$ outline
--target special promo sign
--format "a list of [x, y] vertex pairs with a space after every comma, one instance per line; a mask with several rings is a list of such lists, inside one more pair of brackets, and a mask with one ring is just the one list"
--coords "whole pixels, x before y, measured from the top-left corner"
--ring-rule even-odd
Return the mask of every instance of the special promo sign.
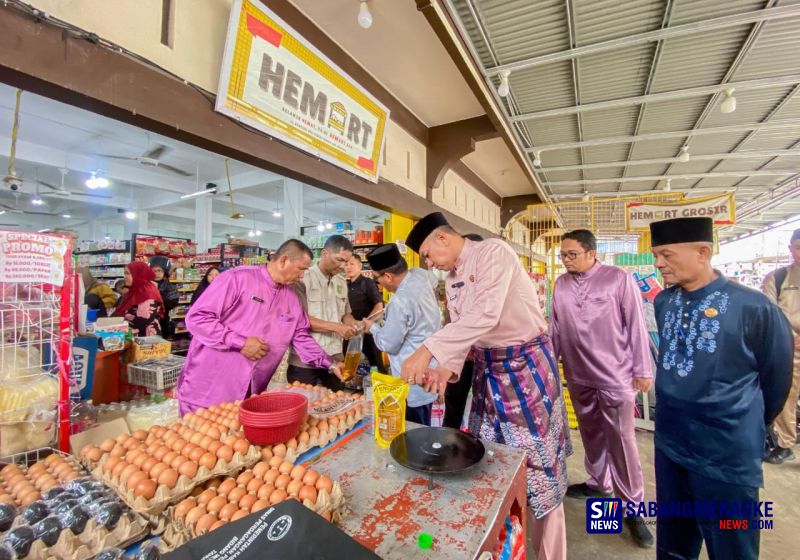
[[231, 12], [216, 104], [216, 110], [373, 182], [378, 181], [378, 165], [389, 110], [267, 8], [247, 0], [235, 0]]
[[64, 278], [64, 257], [67, 251], [67, 241], [60, 237], [35, 233], [7, 231], [0, 231], [0, 282], [19, 283], [47, 283], [62, 286]]
[[735, 210], [733, 193], [709, 197], [692, 199], [673, 202], [652, 203], [644, 202], [632, 202], [626, 204], [626, 231], [637, 231], [648, 230], [651, 222], [669, 219], [687, 217], [709, 217], [713, 219], [715, 225], [730, 225], [735, 223]]

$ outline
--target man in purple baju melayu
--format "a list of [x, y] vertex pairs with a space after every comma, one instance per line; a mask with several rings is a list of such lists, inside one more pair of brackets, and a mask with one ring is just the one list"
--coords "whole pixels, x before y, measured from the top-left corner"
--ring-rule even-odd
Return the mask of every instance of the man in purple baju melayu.
[[[564, 234], [559, 255], [567, 271], [556, 280], [553, 293], [550, 334], [564, 367], [564, 377], [567, 383], [585, 450], [585, 465], [589, 478], [586, 482], [568, 486], [567, 496], [575, 498], [610, 497], [612, 492], [624, 502], [639, 502], [644, 499], [643, 476], [635, 437], [634, 412], [636, 391], [648, 391], [652, 381], [653, 370], [640, 292], [631, 276], [623, 269], [602, 264], [596, 260], [596, 238], [589, 230], [577, 230]], [[626, 518], [626, 523], [635, 542], [641, 547], [653, 547], [653, 536], [639, 518]]]

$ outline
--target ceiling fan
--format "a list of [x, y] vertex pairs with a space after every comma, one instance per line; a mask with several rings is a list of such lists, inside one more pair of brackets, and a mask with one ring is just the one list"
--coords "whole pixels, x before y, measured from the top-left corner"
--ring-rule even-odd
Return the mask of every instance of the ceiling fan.
[[38, 215], [51, 216], [55, 216], [55, 213], [38, 211], [26, 210], [19, 208], [19, 193], [14, 193], [15, 201], [14, 207], [0, 202], [0, 208], [1, 210], [17, 214]]
[[142, 165], [159, 168], [185, 177], [192, 176], [192, 173], [168, 164], [160, 162], [160, 158], [173, 148], [160, 144], [156, 144], [137, 157], [100, 154], [100, 157], [112, 159], [131, 161], [135, 161]]
[[68, 198], [74, 196], [82, 196], [98, 198], [111, 199], [113, 196], [98, 193], [84, 192], [77, 192], [69, 191], [65, 186], [65, 178], [69, 171], [68, 169], [64, 168], [57, 168], [61, 174], [61, 178], [60, 187], [38, 179], [38, 172], [37, 174], [36, 183], [50, 189], [55, 192], [49, 193], [44, 193], [43, 196], [56, 196]]

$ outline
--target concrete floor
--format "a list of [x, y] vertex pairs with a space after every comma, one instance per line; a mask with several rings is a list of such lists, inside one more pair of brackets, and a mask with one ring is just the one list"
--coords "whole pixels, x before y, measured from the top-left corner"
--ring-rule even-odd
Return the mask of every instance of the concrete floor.
[[[774, 529], [761, 532], [761, 558], [770, 560], [800, 558], [800, 459], [779, 466], [764, 464], [765, 486], [760, 495], [761, 501], [774, 501]], [[585, 530], [585, 503], [579, 500], [565, 498], [565, 510], [567, 525], [568, 559], [584, 559], [599, 560], [610, 559], [635, 560], [656, 558], [655, 549], [644, 550], [635, 546], [624, 529], [622, 535], [588, 535]], [[654, 450], [652, 433], [637, 432], [637, 439], [644, 471], [645, 487], [645, 500], [655, 500], [655, 481], [653, 465]], [[583, 466], [584, 457], [582, 444], [577, 430], [571, 430], [574, 452], [568, 461], [569, 482], [573, 483], [585, 481], [586, 476]], [[535, 559], [534, 552], [528, 552], [528, 559]], [[699, 558], [708, 559], [704, 550]], [[654, 535], [656, 527], [650, 527]], [[794, 453], [800, 451], [799, 446]], [[528, 551], [534, 550], [529, 546]]]

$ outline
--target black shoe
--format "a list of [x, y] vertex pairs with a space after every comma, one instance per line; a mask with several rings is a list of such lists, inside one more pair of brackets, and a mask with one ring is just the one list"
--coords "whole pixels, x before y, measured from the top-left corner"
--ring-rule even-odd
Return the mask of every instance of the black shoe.
[[791, 449], [776, 447], [770, 453], [765, 460], [767, 462], [773, 464], [781, 464], [787, 461], [791, 461], [795, 459], [795, 455]]
[[641, 548], [652, 548], [654, 545], [654, 539], [652, 534], [645, 524], [643, 519], [635, 517], [627, 517], [623, 520], [627, 526], [633, 540]]
[[566, 493], [568, 497], [581, 499], [592, 498], [609, 498], [613, 497], [613, 493], [608, 493], [593, 489], [585, 483], [580, 483], [578, 484], [573, 484], [568, 486]]

